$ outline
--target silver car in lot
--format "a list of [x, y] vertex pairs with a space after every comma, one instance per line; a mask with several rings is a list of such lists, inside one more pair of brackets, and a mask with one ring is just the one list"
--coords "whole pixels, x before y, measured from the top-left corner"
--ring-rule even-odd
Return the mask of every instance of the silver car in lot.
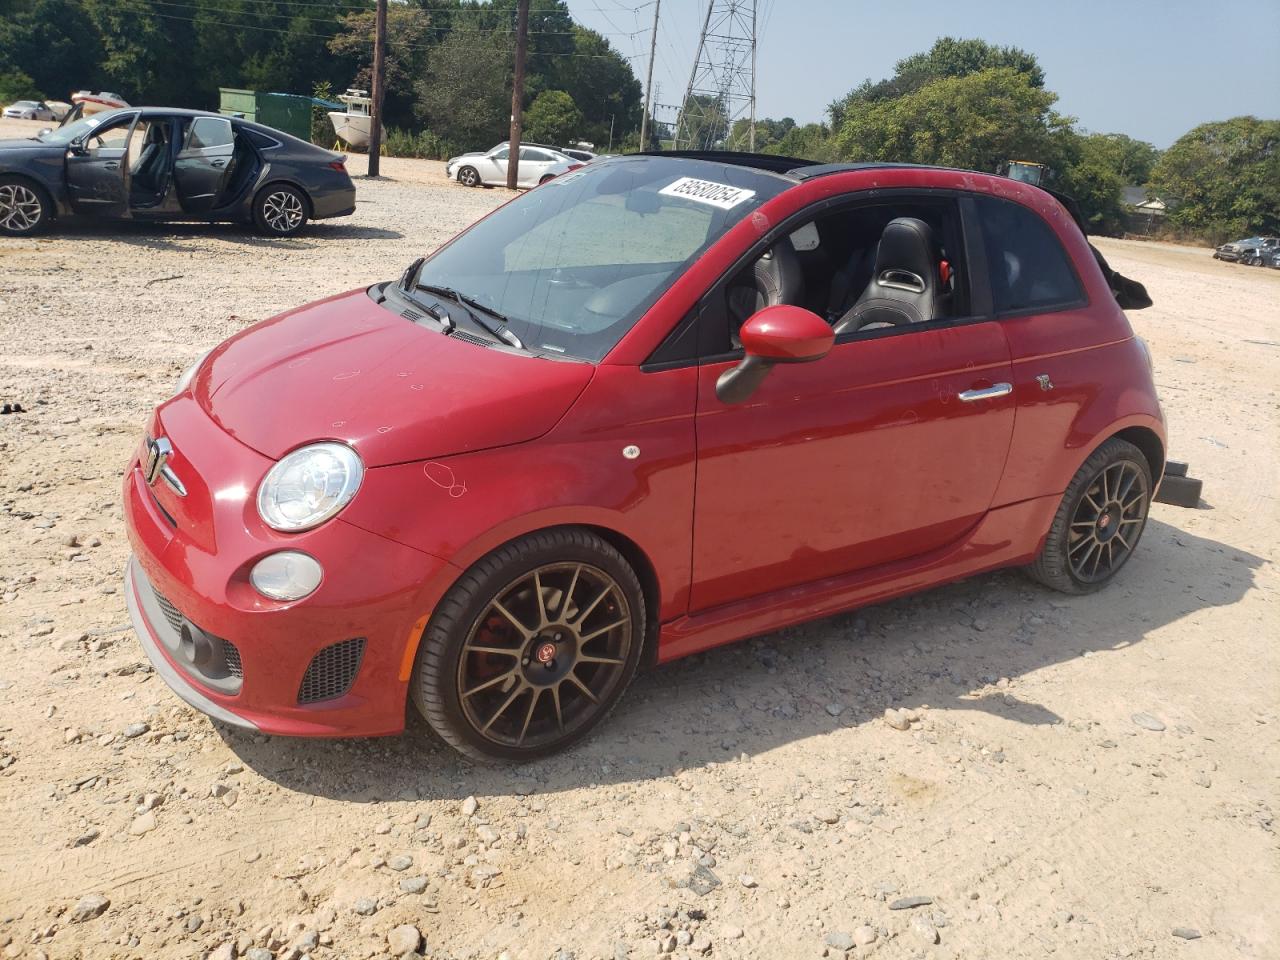
[[1214, 259], [1242, 263], [1248, 265], [1264, 265], [1272, 254], [1280, 251], [1280, 238], [1257, 236], [1223, 244], [1216, 249], [1213, 255]]
[[[446, 170], [448, 177], [466, 186], [506, 186], [510, 151], [509, 143], [504, 141], [487, 151], [462, 154], [447, 161]], [[517, 187], [530, 188], [583, 165], [580, 161], [568, 157], [554, 148], [538, 144], [522, 144], [519, 149], [518, 176]]]
[[42, 101], [28, 100], [18, 100], [6, 107], [3, 111], [3, 117], [7, 119], [41, 120], [52, 121], [56, 119], [55, 111]]

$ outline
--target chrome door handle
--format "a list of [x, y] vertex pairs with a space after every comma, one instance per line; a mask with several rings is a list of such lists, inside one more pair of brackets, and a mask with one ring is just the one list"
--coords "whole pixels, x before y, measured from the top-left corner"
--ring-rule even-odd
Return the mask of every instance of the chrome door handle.
[[963, 391], [958, 394], [959, 399], [964, 402], [972, 402], [981, 400], [998, 398], [1010, 394], [1013, 390], [1011, 383], [1001, 382], [986, 388]]

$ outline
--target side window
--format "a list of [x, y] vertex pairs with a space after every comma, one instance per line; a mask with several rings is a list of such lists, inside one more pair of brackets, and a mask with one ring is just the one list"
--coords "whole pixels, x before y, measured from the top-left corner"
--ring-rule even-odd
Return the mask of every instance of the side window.
[[704, 355], [716, 355], [739, 347], [737, 331], [750, 316], [764, 307], [783, 303], [806, 308], [831, 323], [838, 336], [888, 331], [906, 333], [915, 325], [969, 317], [969, 280], [958, 207], [952, 198], [905, 198], [852, 204], [795, 224], [725, 283], [723, 300], [714, 297], [703, 321], [706, 336], [701, 349]]
[[490, 155], [491, 159], [499, 161], [508, 159], [509, 155], [509, 148], [505, 146]]
[[1084, 301], [1084, 294], [1068, 257], [1054, 232], [1037, 213], [1012, 201], [983, 196], [976, 198], [990, 275], [994, 311], [998, 314], [1029, 310], [1064, 309]]
[[198, 117], [192, 123], [190, 136], [187, 145], [188, 150], [202, 150], [210, 148], [231, 146], [233, 142], [233, 133], [230, 121], [222, 118], [204, 117]]
[[129, 132], [135, 116], [131, 115], [121, 119], [106, 129], [98, 129], [89, 135], [85, 143], [86, 148], [91, 156], [96, 156], [102, 151], [124, 151], [128, 144]]

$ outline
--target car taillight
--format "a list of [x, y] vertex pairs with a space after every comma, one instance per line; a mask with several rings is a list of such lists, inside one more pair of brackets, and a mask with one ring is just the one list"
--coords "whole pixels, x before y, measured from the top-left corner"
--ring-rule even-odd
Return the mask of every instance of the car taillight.
[[345, 158], [329, 162], [328, 166], [338, 172], [346, 173]]

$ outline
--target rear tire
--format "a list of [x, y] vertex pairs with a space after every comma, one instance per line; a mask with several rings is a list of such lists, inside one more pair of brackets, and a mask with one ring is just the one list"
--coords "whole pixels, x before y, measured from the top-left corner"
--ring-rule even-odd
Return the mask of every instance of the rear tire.
[[44, 190], [25, 178], [16, 176], [1, 176], [0, 181], [0, 235], [15, 237], [29, 236], [42, 230], [52, 218], [53, 207]]
[[253, 208], [254, 222], [260, 232], [272, 237], [287, 237], [297, 234], [309, 220], [309, 202], [302, 192], [289, 184], [275, 183], [262, 188], [255, 198]]
[[478, 760], [525, 762], [562, 750], [590, 734], [615, 706], [636, 674], [645, 635], [646, 612], [643, 592], [634, 570], [612, 545], [582, 528], [566, 527], [531, 534], [493, 551], [465, 572], [437, 605], [419, 644], [411, 689], [416, 705], [434, 731], [458, 751]]
[[1101, 445], [1083, 464], [1067, 487], [1040, 554], [1025, 570], [1033, 579], [1063, 593], [1084, 594], [1098, 590], [1112, 579], [1134, 553], [1145, 527], [1153, 487], [1150, 468], [1142, 451], [1126, 441], [1113, 437]]

